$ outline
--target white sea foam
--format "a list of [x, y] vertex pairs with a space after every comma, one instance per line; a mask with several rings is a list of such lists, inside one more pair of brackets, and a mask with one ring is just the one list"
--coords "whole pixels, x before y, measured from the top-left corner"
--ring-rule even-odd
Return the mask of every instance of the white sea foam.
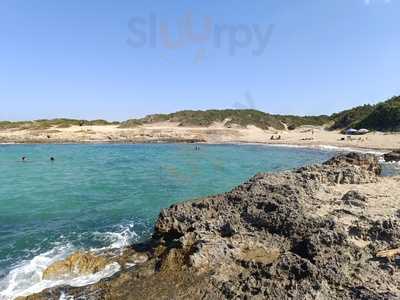
[[307, 149], [315, 149], [331, 151], [342, 152], [352, 152], [367, 153], [377, 155], [382, 155], [387, 152], [373, 149], [361, 148], [341, 147], [337, 146], [327, 145], [322, 144], [316, 145], [306, 145], [284, 144], [265, 144], [265, 146], [272, 147], [294, 148]]
[[385, 162], [386, 164], [396, 166], [400, 166], [400, 161], [389, 161]]
[[[34, 277], [30, 277], [29, 274], [25, 273], [26, 266], [22, 266], [19, 268], [13, 270], [11, 273], [18, 274], [19, 278], [12, 277], [8, 279], [8, 285], [4, 291], [0, 292], [0, 299], [5, 300], [10, 300], [20, 296], [25, 296], [39, 292], [45, 289], [62, 285], [67, 285], [77, 287], [93, 284], [104, 278], [111, 276], [120, 270], [120, 265], [115, 262], [108, 265], [101, 271], [93, 274], [70, 279], [54, 280], [43, 280], [41, 279], [44, 269], [37, 271]], [[71, 299], [71, 297], [65, 295], [61, 295], [60, 299]]]
[[69, 244], [64, 246], [58, 246], [47, 252], [37, 255], [33, 259], [21, 262], [5, 277], [0, 282], [0, 300], [11, 299], [15, 297], [24, 295], [31, 290], [36, 291], [38, 286], [42, 281], [42, 275], [44, 270], [51, 264], [58, 260], [64, 259], [66, 257], [73, 251], [73, 246]]
[[74, 300], [74, 297], [72, 296], [66, 295], [66, 294], [62, 292], [59, 298], [59, 300]]
[[138, 236], [134, 230], [134, 223], [129, 223], [125, 225], [120, 225], [118, 231], [111, 232], [99, 233], [109, 242], [110, 246], [107, 248], [121, 248], [130, 245]]
[[[71, 279], [53, 280], [42, 280], [43, 271], [54, 262], [64, 259], [77, 250], [72, 244], [63, 245], [59, 245], [47, 252], [37, 255], [30, 260], [24, 261], [20, 263], [11, 270], [7, 276], [0, 280], [0, 300], [10, 300], [20, 296], [25, 296], [36, 293], [48, 288], [63, 285], [68, 285], [76, 287], [93, 284], [104, 278], [111, 276], [120, 270], [120, 265], [117, 263], [112, 263], [103, 270], [94, 274], [79, 277]], [[121, 248], [130, 244], [137, 236], [132, 222], [126, 225], [121, 225], [117, 231], [113, 232], [96, 233], [110, 245], [100, 249], [89, 249], [93, 251], [98, 251], [110, 248]], [[72, 300], [71, 296], [65, 295], [61, 295], [60, 300]]]
[[101, 248], [91, 248], [90, 250], [95, 252], [107, 249], [114, 249], [123, 248], [132, 244], [136, 240], [138, 236], [134, 229], [134, 223], [132, 222], [125, 225], [119, 225], [118, 230], [110, 232], [95, 232], [94, 235], [100, 240], [107, 244], [108, 246]]
[[312, 145], [308, 146], [279, 144], [269, 144], [265, 146], [280, 147], [294, 148], [311, 149], [317, 149], [329, 151], [342, 152], [354, 152], [372, 154], [378, 156], [379, 162], [380, 163], [384, 165], [388, 165], [394, 169], [400, 169], [400, 162], [386, 162], [383, 155], [388, 152], [378, 150], [370, 149], [353, 148], [347, 147], [340, 147], [328, 145]]
[[386, 153], [386, 152], [380, 150], [370, 149], [365, 148], [365, 149], [360, 148], [342, 147], [333, 146], [327, 145], [317, 145], [316, 148], [321, 149], [331, 150], [338, 151], [352, 152], [367, 153], [376, 155], [380, 156]]

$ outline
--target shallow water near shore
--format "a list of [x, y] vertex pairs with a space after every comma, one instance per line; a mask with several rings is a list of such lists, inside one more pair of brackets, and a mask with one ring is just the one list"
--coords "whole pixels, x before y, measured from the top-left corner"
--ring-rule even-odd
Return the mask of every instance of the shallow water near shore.
[[[6, 299], [33, 292], [58, 283], [42, 282], [41, 276], [44, 269], [53, 262], [79, 249], [118, 248], [149, 237], [160, 210], [174, 203], [227, 191], [259, 172], [276, 172], [323, 161], [334, 155], [334, 151], [276, 147], [256, 145], [201, 145], [197, 151], [194, 145], [176, 144], [148, 144], [141, 145], [0, 145], [0, 299]], [[77, 285], [91, 283], [99, 277], [89, 277], [70, 283]], [[118, 269], [111, 269], [108, 273], [97, 275], [107, 276]], [[20, 161], [22, 156], [29, 158], [25, 163]], [[49, 160], [50, 156], [56, 157], [54, 163]]]

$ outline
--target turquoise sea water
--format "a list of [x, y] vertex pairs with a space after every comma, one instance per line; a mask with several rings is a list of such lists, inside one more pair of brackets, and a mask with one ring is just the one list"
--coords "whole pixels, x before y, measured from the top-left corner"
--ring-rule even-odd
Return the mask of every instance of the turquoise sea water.
[[[0, 297], [7, 298], [29, 288], [33, 283], [31, 277], [38, 282], [42, 269], [55, 257], [60, 257], [77, 249], [95, 249], [103, 247], [119, 247], [149, 236], [160, 210], [174, 203], [194, 198], [227, 191], [259, 172], [274, 172], [323, 161], [332, 156], [334, 152], [294, 148], [272, 147], [253, 145], [201, 145], [199, 151], [195, 151], [193, 145], [171, 144], [143, 145], [0, 145], [0, 290], [7, 290]], [[28, 157], [27, 163], [19, 161], [22, 156]], [[49, 160], [50, 156], [56, 157], [54, 163]]]

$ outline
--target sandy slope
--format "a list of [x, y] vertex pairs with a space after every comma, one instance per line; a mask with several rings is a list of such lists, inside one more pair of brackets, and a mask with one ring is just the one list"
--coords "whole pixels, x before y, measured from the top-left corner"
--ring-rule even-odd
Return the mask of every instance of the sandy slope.
[[[12, 129], [0, 130], [0, 143], [96, 143], [101, 142], [132, 143], [164, 141], [168, 142], [200, 141], [208, 143], [255, 143], [278, 144], [287, 144], [305, 146], [315, 146], [324, 145], [342, 147], [387, 150], [400, 148], [400, 134], [371, 133], [362, 137], [357, 136], [350, 140], [338, 132], [331, 132], [318, 128], [305, 127], [290, 131], [263, 130], [253, 126], [245, 128], [236, 127], [226, 128], [221, 122], [208, 127], [181, 127], [175, 123], [165, 122], [125, 129], [120, 128], [116, 125], [100, 126], [74, 126], [67, 128], [52, 128], [45, 130], [18, 130]], [[276, 137], [281, 136], [281, 140], [271, 140], [272, 136]]]

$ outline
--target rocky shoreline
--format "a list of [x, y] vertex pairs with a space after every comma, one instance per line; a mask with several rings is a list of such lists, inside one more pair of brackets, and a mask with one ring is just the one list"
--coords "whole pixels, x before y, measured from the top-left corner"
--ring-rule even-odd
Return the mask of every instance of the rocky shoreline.
[[259, 174], [228, 193], [177, 204], [161, 212], [156, 224], [153, 236], [149, 241], [123, 249], [106, 251], [102, 253], [77, 253], [66, 260], [50, 266], [45, 273], [46, 279], [96, 272], [110, 263], [117, 263], [122, 267], [118, 273], [95, 284], [83, 287], [63, 286], [49, 289], [25, 298], [29, 300], [50, 299], [71, 296], [75, 299], [400, 299], [399, 249], [400, 227], [400, 177], [380, 178], [381, 168], [376, 157], [368, 154], [350, 153], [345, 155], [339, 155], [321, 165], [307, 166], [296, 170], [273, 174]]

